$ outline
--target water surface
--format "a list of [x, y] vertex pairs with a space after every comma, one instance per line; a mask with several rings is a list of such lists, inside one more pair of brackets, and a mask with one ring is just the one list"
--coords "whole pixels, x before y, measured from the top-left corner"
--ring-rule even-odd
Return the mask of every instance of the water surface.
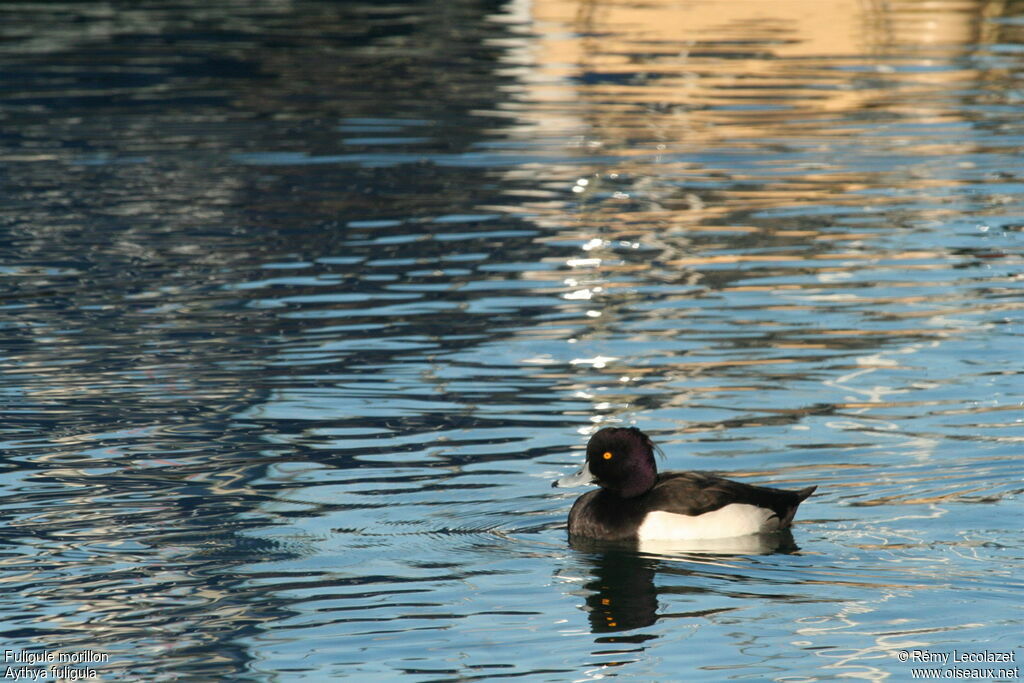
[[[534, 680], [908, 680], [899, 650], [1012, 652], [1021, 646], [1022, 508], [1024, 241], [1022, 8], [1016, 3], [620, 2], [178, 3], [0, 4], [0, 152], [4, 197], [0, 215], [3, 581], [0, 628], [5, 649], [104, 653], [103, 680], [466, 680], [516, 677]], [[664, 448], [664, 468], [715, 470], [745, 481], [794, 488], [818, 484], [786, 546], [759, 554], [668, 554], [568, 543], [563, 522], [575, 494], [548, 485], [580, 464], [587, 435], [606, 424], [639, 425]]]

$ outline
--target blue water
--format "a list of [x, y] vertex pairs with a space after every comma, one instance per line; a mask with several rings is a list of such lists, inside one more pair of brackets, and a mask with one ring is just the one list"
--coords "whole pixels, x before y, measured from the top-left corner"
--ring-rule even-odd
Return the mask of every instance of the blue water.
[[[104, 680], [402, 680], [911, 680], [900, 652], [1022, 652], [1024, 485], [1024, 171], [1024, 15], [1015, 3], [866, 4], [457, 2], [357, 3], [177, 3], [0, 4], [0, 515], [0, 643], [13, 654], [94, 653], [80, 668]], [[588, 435], [606, 424], [639, 425], [664, 449], [663, 468], [715, 470], [742, 481], [819, 491], [801, 507], [791, 547], [757, 553], [665, 554], [567, 542], [564, 519], [577, 492], [549, 487], [580, 464]]]

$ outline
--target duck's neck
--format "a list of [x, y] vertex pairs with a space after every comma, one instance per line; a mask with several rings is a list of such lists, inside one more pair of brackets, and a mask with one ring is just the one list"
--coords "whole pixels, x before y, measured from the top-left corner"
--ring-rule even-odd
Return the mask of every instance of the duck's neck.
[[629, 476], [622, 481], [613, 489], [609, 489], [618, 496], [624, 498], [634, 498], [642, 495], [648, 492], [654, 485], [657, 477], [656, 473], [653, 469], [643, 468], [637, 468], [632, 471]]

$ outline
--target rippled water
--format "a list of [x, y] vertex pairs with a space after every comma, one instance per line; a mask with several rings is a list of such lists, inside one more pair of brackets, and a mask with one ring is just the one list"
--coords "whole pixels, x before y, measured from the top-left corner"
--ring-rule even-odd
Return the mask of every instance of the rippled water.
[[[909, 680], [900, 649], [1016, 652], [1021, 642], [1024, 271], [1024, 5], [1012, 2], [646, 2], [200, 3], [0, 4], [1, 345], [2, 643], [13, 652], [101, 652], [95, 671], [105, 680], [317, 680], [338, 677], [433, 681], [525, 677], [531, 680]], [[665, 449], [664, 467], [716, 470], [750, 482], [820, 489], [804, 506], [789, 549], [758, 554], [663, 555], [567, 543], [563, 521], [576, 492], [548, 486], [580, 463], [587, 435], [606, 423], [640, 425]]]

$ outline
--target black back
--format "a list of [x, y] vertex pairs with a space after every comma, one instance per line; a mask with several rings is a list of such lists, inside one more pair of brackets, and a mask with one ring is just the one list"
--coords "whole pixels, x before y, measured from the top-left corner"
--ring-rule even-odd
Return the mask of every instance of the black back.
[[730, 504], [747, 504], [769, 509], [779, 518], [781, 526], [789, 526], [799, 504], [813, 493], [815, 486], [796, 491], [763, 487], [734, 481], [715, 475], [703, 472], [669, 472], [658, 475], [658, 481], [647, 495], [648, 509], [695, 516], [716, 510]]

